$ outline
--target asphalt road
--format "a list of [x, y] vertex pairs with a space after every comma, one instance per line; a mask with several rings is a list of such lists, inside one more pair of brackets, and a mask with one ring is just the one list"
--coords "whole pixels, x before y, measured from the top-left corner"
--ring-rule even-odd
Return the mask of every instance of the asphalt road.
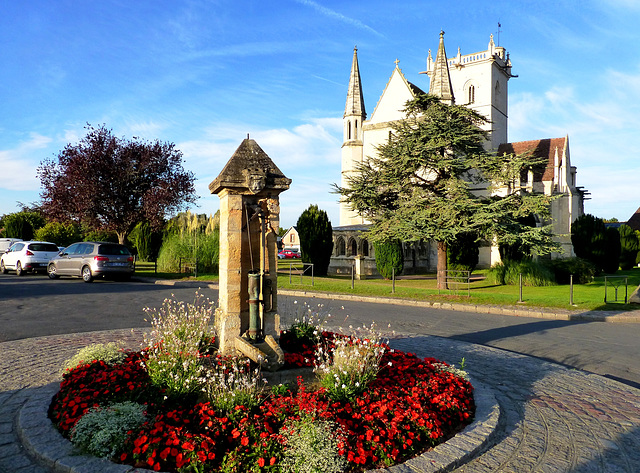
[[[463, 312], [358, 302], [343, 302], [320, 299], [301, 299], [280, 295], [280, 310], [281, 314], [294, 314], [305, 302], [312, 307], [322, 304], [319, 312], [332, 315], [329, 324], [332, 328], [375, 324], [379, 327], [402, 333], [433, 335], [467, 341], [530, 355], [613, 378], [640, 388], [640, 367], [638, 362], [640, 333], [640, 324], [593, 322], [575, 322]], [[46, 276], [29, 275], [22, 278], [9, 274], [0, 276], [0, 342], [4, 341], [58, 334], [149, 326], [143, 307], [160, 307], [164, 299], [173, 295], [180, 300], [193, 301], [197, 287], [174, 287], [135, 282], [128, 283], [98, 280], [88, 285], [79, 279], [62, 278], [50, 281]], [[202, 294], [215, 301], [218, 295], [217, 290], [202, 288]], [[445, 360], [457, 364], [460, 360]], [[467, 365], [474, 360], [466, 360]]]

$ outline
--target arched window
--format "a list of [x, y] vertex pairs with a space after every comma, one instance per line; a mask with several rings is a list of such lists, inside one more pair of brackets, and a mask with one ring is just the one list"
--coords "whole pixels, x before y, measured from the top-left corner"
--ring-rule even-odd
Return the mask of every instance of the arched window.
[[358, 249], [357, 242], [355, 239], [351, 241], [351, 256], [357, 256], [358, 254]]
[[349, 120], [347, 123], [347, 140], [351, 140], [351, 123]]
[[338, 237], [336, 243], [336, 255], [339, 256], [344, 256], [346, 252], [346, 247], [344, 239], [342, 237]]
[[470, 104], [475, 102], [475, 87], [474, 85], [470, 85], [468, 91], [468, 103], [470, 103]]
[[363, 239], [361, 243], [362, 247], [362, 255], [365, 256], [369, 256], [369, 245], [367, 240], [365, 239]]
[[354, 123], [354, 139], [358, 140], [358, 122], [357, 119]]

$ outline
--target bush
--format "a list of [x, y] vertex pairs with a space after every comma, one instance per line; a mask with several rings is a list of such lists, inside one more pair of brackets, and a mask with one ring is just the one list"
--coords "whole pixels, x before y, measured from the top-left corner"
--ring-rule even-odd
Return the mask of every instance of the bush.
[[374, 243], [374, 247], [377, 270], [384, 279], [391, 279], [393, 275], [394, 270], [397, 277], [402, 271], [404, 264], [404, 259], [401, 241], [395, 240], [387, 240], [389, 241], [377, 242]]
[[100, 230], [87, 230], [84, 234], [83, 241], [111, 242], [115, 243], [119, 243], [118, 237], [116, 233], [112, 231]]
[[303, 262], [314, 264], [314, 274], [320, 276], [326, 276], [333, 248], [332, 226], [327, 214], [324, 210], [320, 210], [317, 205], [310, 205], [308, 209], [301, 214], [297, 221], [296, 227], [300, 240], [300, 244]]
[[505, 261], [494, 265], [487, 274], [487, 279], [491, 284], [510, 285], [519, 285], [520, 274], [522, 274], [523, 285], [532, 287], [549, 286], [556, 284], [555, 278], [553, 272], [544, 264], [527, 259], [520, 261]]
[[347, 464], [345, 457], [340, 454], [341, 445], [344, 441], [344, 435], [337, 424], [329, 421], [313, 418], [308, 415], [304, 415], [299, 419], [288, 423], [285, 427], [284, 441], [286, 446], [281, 471], [289, 473], [340, 473], [346, 468]]
[[574, 284], [586, 284], [592, 281], [596, 274], [596, 269], [593, 263], [581, 258], [573, 257], [574, 258], [554, 259], [548, 262], [547, 264], [554, 274], [556, 282], [559, 284], [570, 284], [570, 275], [573, 275], [573, 280]]
[[603, 220], [589, 214], [585, 214], [577, 218], [571, 226], [571, 239], [574, 251], [577, 257], [585, 259], [593, 263], [598, 273], [604, 269], [606, 257], [606, 229]]
[[71, 434], [71, 442], [82, 450], [94, 456], [111, 458], [121, 451], [128, 438], [128, 432], [138, 428], [146, 421], [145, 406], [132, 402], [122, 402], [103, 408], [98, 408], [91, 410], [81, 417], [74, 427]]
[[479, 259], [479, 243], [475, 234], [469, 233], [462, 233], [457, 235], [454, 242], [450, 242], [447, 246], [447, 269], [451, 270], [472, 272], [477, 266]]
[[78, 353], [68, 360], [64, 361], [63, 368], [66, 370], [70, 370], [75, 368], [82, 364], [87, 364], [96, 361], [103, 361], [110, 366], [124, 361], [127, 355], [122, 349], [121, 345], [111, 342], [105, 344], [95, 344], [87, 346], [78, 351]]
[[193, 234], [187, 232], [170, 234], [165, 237], [158, 255], [158, 269], [162, 271], [179, 271], [180, 260], [198, 262], [198, 268], [202, 271], [209, 273], [217, 273], [219, 269], [219, 230], [215, 229], [212, 233], [208, 234], [201, 232]]
[[45, 225], [46, 221], [38, 212], [28, 211], [23, 211], [5, 215], [2, 220], [4, 227], [4, 237], [11, 238], [18, 238], [26, 241], [28, 240], [32, 240], [37, 230]]
[[80, 231], [77, 225], [70, 223], [64, 224], [57, 222], [50, 222], [36, 231], [34, 236], [36, 240], [51, 242], [56, 244], [56, 245], [65, 247], [81, 239]]
[[632, 228], [627, 225], [621, 225], [618, 230], [620, 237], [621, 252], [620, 257], [620, 267], [624, 270], [628, 270], [635, 266], [638, 253], [640, 249], [640, 242], [636, 233]]
[[602, 264], [603, 271], [610, 274], [617, 272], [619, 267], [621, 251], [621, 244], [619, 232], [616, 228], [609, 227], [606, 228], [604, 236], [605, 244], [604, 258]]
[[212, 338], [208, 321], [214, 316], [215, 310], [214, 304], [197, 292], [194, 303], [190, 304], [172, 299], [165, 299], [162, 308], [158, 309], [144, 308], [145, 312], [151, 316], [152, 332], [144, 334], [144, 341], [148, 346], [148, 359], [145, 365], [152, 383], [159, 388], [165, 388], [167, 396], [176, 398], [194, 393], [202, 387], [203, 368], [200, 362], [200, 348]]

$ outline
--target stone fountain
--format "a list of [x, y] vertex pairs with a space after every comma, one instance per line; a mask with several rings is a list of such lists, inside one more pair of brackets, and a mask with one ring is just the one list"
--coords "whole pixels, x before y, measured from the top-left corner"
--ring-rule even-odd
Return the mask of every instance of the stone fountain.
[[284, 355], [277, 342], [280, 331], [279, 317], [277, 313], [277, 240], [279, 225], [279, 194], [288, 189], [291, 182], [279, 169], [255, 141], [247, 136], [236, 150], [219, 175], [209, 185], [210, 192], [220, 198], [219, 308], [216, 322], [220, 353], [233, 355], [240, 353], [259, 363], [268, 370], [277, 370], [284, 362]]

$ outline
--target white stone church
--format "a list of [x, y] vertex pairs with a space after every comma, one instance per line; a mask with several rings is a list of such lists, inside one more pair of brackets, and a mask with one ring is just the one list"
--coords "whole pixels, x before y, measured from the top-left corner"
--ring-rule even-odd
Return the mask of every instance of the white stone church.
[[[571, 165], [568, 136], [509, 143], [507, 134], [508, 124], [508, 82], [513, 77], [511, 61], [504, 47], [495, 45], [492, 34], [486, 51], [463, 55], [459, 47], [456, 57], [447, 58], [444, 42], [444, 32], [441, 32], [435, 62], [429, 50], [424, 73], [429, 76], [429, 92], [449, 104], [465, 105], [487, 117], [489, 138], [485, 149], [500, 153], [526, 153], [548, 159], [546, 167], [528, 173], [525, 179], [504, 187], [503, 192], [511, 192], [519, 188], [543, 192], [548, 195], [558, 195], [551, 208], [553, 231], [565, 252], [560, 257], [574, 256], [570, 240], [570, 226], [575, 219], [584, 213], [583, 204], [586, 192], [576, 185], [576, 167]], [[342, 152], [342, 187], [347, 186], [346, 178], [353, 173], [357, 163], [376, 153], [376, 147], [388, 139], [393, 122], [404, 118], [403, 110], [407, 101], [425, 92], [407, 80], [396, 62], [390, 78], [372, 114], [367, 118], [358, 63], [357, 49], [354, 49], [351, 71], [343, 120], [344, 124]], [[367, 241], [363, 232], [368, 226], [366, 221], [350, 209], [347, 203], [340, 202], [340, 225], [333, 228], [334, 247], [329, 272], [335, 274], [350, 274], [353, 267], [357, 278], [376, 274], [375, 257], [372, 245]], [[405, 274], [435, 271], [437, 263], [436, 243], [425, 241], [417, 243], [405, 243]], [[488, 267], [500, 260], [496, 246], [481, 246], [479, 267]]]

